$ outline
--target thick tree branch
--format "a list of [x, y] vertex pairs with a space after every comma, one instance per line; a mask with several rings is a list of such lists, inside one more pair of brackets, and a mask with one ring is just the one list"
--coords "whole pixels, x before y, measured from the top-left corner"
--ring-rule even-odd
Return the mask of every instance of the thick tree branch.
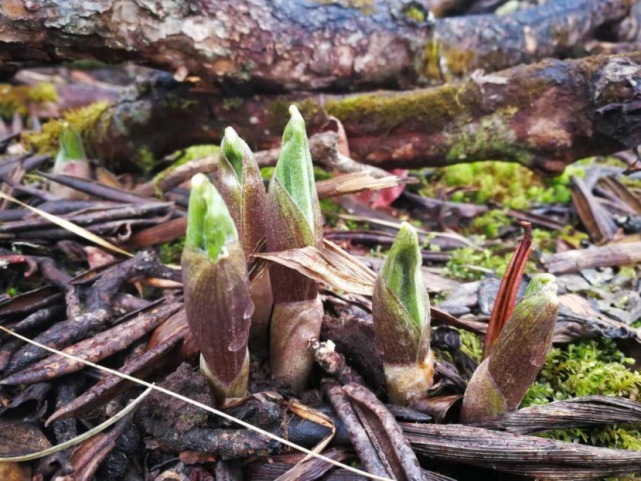
[[568, 61], [548, 60], [534, 65], [518, 67], [487, 76], [477, 76], [463, 83], [406, 92], [382, 92], [344, 96], [269, 96], [231, 99], [200, 92], [186, 84], [156, 86], [106, 110], [95, 125], [88, 129], [88, 137], [96, 155], [104, 159], [125, 161], [136, 157], [140, 150], [159, 156], [192, 144], [219, 141], [226, 126], [232, 125], [256, 150], [278, 147], [290, 102], [296, 102], [306, 119], [309, 133], [318, 132], [331, 114], [340, 119], [347, 133], [352, 157], [359, 162], [383, 168], [417, 168], [491, 159], [519, 162], [531, 168], [550, 173], [560, 173], [566, 165], [582, 157], [608, 154], [641, 144], [641, 109], [633, 84], [641, 80], [641, 52], [624, 56], [602, 56]]
[[243, 84], [243, 92], [255, 92], [299, 90], [352, 90], [375, 86], [406, 87], [470, 72], [476, 68], [495, 70], [551, 56], [567, 56], [575, 43], [588, 39], [601, 24], [623, 19], [634, 0], [549, 0], [546, 5], [504, 16], [484, 15], [438, 20], [434, 26], [427, 9], [445, 2], [430, 0], [372, 0], [368, 2], [296, 0], [288, 1], [260, 0], [204, 0], [189, 2], [178, 0], [96, 0], [89, 2], [62, 0], [13, 0], [0, 3], [0, 70], [9, 70], [25, 63], [57, 63], [68, 60], [92, 58], [101, 62], [118, 62], [130, 60], [176, 73], [179, 79], [193, 74], [226, 86]]

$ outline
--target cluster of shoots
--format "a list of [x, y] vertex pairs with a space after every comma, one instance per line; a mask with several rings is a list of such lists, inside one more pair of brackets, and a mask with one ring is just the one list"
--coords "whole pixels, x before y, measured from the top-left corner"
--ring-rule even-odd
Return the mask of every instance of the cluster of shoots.
[[[247, 393], [250, 352], [263, 352], [268, 348], [272, 374], [278, 383], [299, 391], [305, 388], [314, 361], [308, 346], [309, 340], [320, 336], [323, 310], [316, 281], [282, 265], [274, 264], [268, 270], [258, 271], [250, 283], [247, 260], [263, 249], [273, 252], [310, 247], [322, 249], [322, 224], [304, 119], [293, 105], [282, 141], [280, 156], [267, 192], [250, 148], [230, 127], [222, 140], [219, 166], [211, 181], [201, 173], [193, 177], [189, 206], [187, 236], [182, 262], [187, 319], [201, 353], [201, 369], [210, 381], [217, 403], [223, 404], [226, 398], [243, 396]], [[430, 311], [429, 298], [422, 273], [422, 260], [417, 232], [409, 223], [403, 223], [375, 283], [373, 295], [373, 316], [376, 347], [382, 358], [390, 402], [402, 405], [420, 405], [434, 383], [435, 357], [430, 347]], [[512, 289], [504, 298], [501, 323], [487, 345], [486, 358], [474, 374], [465, 393], [461, 415], [463, 422], [473, 422], [517, 408], [541, 368], [550, 346], [557, 313], [556, 283], [552, 275], [542, 274], [533, 277], [523, 299], [514, 309], [516, 290]], [[524, 243], [504, 284], [515, 287], [520, 281], [528, 250]]]
[[212, 183], [203, 173], [192, 177], [186, 241], [182, 258], [183, 278], [187, 319], [201, 354], [201, 370], [210, 381], [217, 403], [222, 404], [226, 398], [243, 396], [247, 390], [249, 367], [249, 346], [258, 351], [269, 348], [273, 377], [295, 390], [304, 389], [313, 363], [307, 344], [310, 337], [319, 337], [323, 312], [316, 283], [294, 271], [278, 266], [258, 273], [250, 285], [247, 262], [251, 255], [266, 247], [272, 252], [307, 246], [320, 246], [322, 241], [321, 220], [304, 120], [295, 107], [290, 107], [291, 118], [285, 129], [280, 157], [267, 193], [258, 167], [248, 146], [231, 127], [226, 130], [221, 146], [220, 163]]

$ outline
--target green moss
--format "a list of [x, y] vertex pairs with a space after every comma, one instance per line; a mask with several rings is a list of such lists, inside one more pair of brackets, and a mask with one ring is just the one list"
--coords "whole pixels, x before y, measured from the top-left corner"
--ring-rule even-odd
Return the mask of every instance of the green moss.
[[434, 131], [441, 130], [455, 118], [469, 114], [477, 107], [480, 99], [477, 88], [468, 84], [461, 85], [444, 85], [437, 88], [418, 90], [413, 92], [393, 93], [379, 93], [356, 95], [336, 100], [330, 100], [324, 105], [329, 115], [333, 115], [345, 122], [364, 123], [374, 129], [389, 130], [401, 125], [408, 124]]
[[444, 267], [444, 275], [460, 280], [476, 280], [484, 278], [488, 270], [499, 276], [501, 276], [505, 273], [511, 257], [512, 252], [506, 252], [503, 254], [498, 254], [489, 249], [483, 249], [479, 250], [468, 247], [452, 250], [451, 257]]
[[[191, 146], [173, 155], [175, 160], [171, 165], [153, 177], [152, 184], [156, 192], [156, 196], [160, 198], [165, 196], [158, 186], [163, 179], [178, 167], [190, 161], [214, 155], [218, 155], [219, 151], [219, 146], [211, 144], [204, 144]], [[151, 162], [148, 159], [147, 164], [151, 164], [152, 169], [154, 167], [155, 161]]]
[[451, 200], [481, 204], [486, 204], [490, 201], [515, 209], [526, 209], [535, 204], [567, 203], [571, 201], [570, 175], [584, 176], [584, 169], [580, 166], [569, 166], [564, 174], [555, 178], [543, 178], [520, 164], [492, 161], [484, 161], [465, 164], [458, 164], [434, 170], [428, 178], [424, 179], [424, 183], [420, 190], [423, 195], [434, 197], [445, 187], [452, 191]]
[[136, 165], [142, 169], [145, 174], [151, 172], [157, 163], [156, 159], [154, 155], [148, 146], [141, 146], [136, 153]]
[[[626, 358], [620, 351], [612, 340], [601, 339], [579, 342], [551, 349], [537, 382], [530, 388], [523, 401], [522, 407], [546, 403], [557, 400], [565, 400], [580, 396], [595, 395], [617, 396], [637, 399], [641, 388], [641, 373], [632, 371], [627, 367], [634, 363], [634, 359]], [[641, 425], [630, 424], [591, 428], [580, 428], [549, 431], [543, 434], [545, 437], [606, 447], [628, 449], [641, 449]]]
[[268, 129], [273, 132], [282, 132], [290, 117], [289, 108], [292, 104], [296, 105], [299, 111], [308, 125], [315, 124], [323, 124], [326, 118], [326, 113], [321, 104], [312, 98], [304, 99], [300, 101], [293, 102], [286, 98], [278, 97], [266, 106], [268, 120]]
[[37, 133], [25, 134], [23, 138], [25, 143], [39, 153], [46, 154], [53, 154], [57, 153], [60, 134], [65, 124], [68, 124], [81, 134], [85, 143], [90, 151], [90, 144], [88, 141], [88, 135], [91, 129], [106, 111], [109, 105], [108, 102], [97, 102], [80, 109], [70, 110], [64, 113], [61, 119], [52, 120], [44, 124], [41, 132]]
[[329, 5], [335, 4], [347, 8], [358, 9], [364, 15], [372, 15], [376, 10], [373, 0], [313, 0], [320, 4]]
[[159, 248], [159, 256], [161, 261], [165, 264], [180, 264], [182, 253], [184, 249], [185, 243], [185, 236], [179, 239], [168, 243], [162, 244]]
[[471, 358], [479, 364], [482, 360], [483, 350], [483, 343], [479, 337], [479, 336], [471, 332], [461, 329], [456, 329], [458, 330], [461, 343], [461, 350]]
[[404, 8], [403, 12], [406, 17], [411, 20], [421, 23], [426, 20], [426, 13], [424, 9], [419, 7], [411, 4], [405, 8]]
[[473, 219], [472, 226], [476, 231], [476, 232], [481, 234], [488, 238], [498, 238], [500, 228], [511, 224], [511, 221], [503, 211], [499, 210], [491, 210]]
[[448, 74], [455, 76], [462, 76], [468, 73], [469, 67], [476, 55], [472, 49], [460, 49], [450, 45], [442, 45], [440, 53], [441, 61], [445, 62]]
[[440, 58], [440, 42], [434, 38], [427, 42], [427, 43], [423, 53], [422, 63], [422, 67], [416, 70], [422, 71], [426, 79], [433, 80], [441, 80], [443, 76], [443, 73], [441, 69]]
[[203, 158], [209, 156], [218, 155], [220, 149], [218, 145], [212, 144], [203, 144], [201, 145], [197, 145], [191, 146], [183, 150], [181, 154], [177, 156], [176, 161], [172, 166], [175, 167], [182, 165], [190, 161]]
[[244, 103], [244, 99], [240, 97], [226, 97], [223, 101], [223, 108], [226, 110], [232, 110], [237, 109], [242, 107]]
[[535, 251], [543, 253], [551, 253], [555, 252], [556, 244], [556, 236], [553, 232], [546, 230], [537, 228], [533, 228], [532, 233], [533, 247]]
[[49, 83], [41, 83], [34, 86], [14, 86], [6, 84], [0, 85], [0, 116], [6, 119], [10, 119], [15, 113], [25, 116], [29, 113], [31, 107], [48, 102], [55, 102], [59, 99], [54, 85]]

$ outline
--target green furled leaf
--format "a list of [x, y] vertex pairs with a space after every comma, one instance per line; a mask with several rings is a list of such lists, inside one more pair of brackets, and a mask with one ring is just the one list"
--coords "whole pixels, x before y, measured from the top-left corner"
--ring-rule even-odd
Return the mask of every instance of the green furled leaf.
[[60, 135], [60, 147], [55, 162], [56, 164], [66, 162], [86, 159], [86, 155], [82, 138], [77, 131], [67, 124], [63, 129]]
[[383, 266], [376, 279], [373, 297], [373, 314], [376, 346], [381, 353], [385, 363], [406, 364], [423, 362], [429, 351], [430, 318], [429, 313], [429, 299], [421, 270], [422, 260], [416, 231], [410, 224], [403, 223]]
[[219, 165], [214, 177], [215, 185], [224, 199], [233, 218], [245, 253], [247, 257], [260, 250], [266, 235], [265, 228], [265, 215], [267, 196], [259, 168], [248, 145], [242, 140], [232, 128], [228, 127], [225, 131], [225, 136], [222, 141]]
[[249, 147], [238, 135], [232, 127], [227, 127], [225, 130], [225, 134], [221, 143], [221, 152], [224, 157], [230, 164], [233, 168], [240, 182], [242, 182], [243, 174], [243, 162], [246, 156], [251, 156], [251, 151]]
[[381, 275], [387, 286], [411, 315], [417, 325], [418, 329], [422, 331], [428, 319], [429, 305], [429, 300], [421, 269], [422, 263], [422, 258], [418, 243], [418, 236], [414, 228], [409, 224], [404, 222], [391, 248], [381, 271]]
[[[313, 172], [312, 160], [305, 128], [304, 120], [297, 108], [292, 105], [289, 110], [291, 118], [286, 127], [283, 136], [280, 156], [271, 183], [278, 183], [288, 192], [310, 226], [314, 231], [316, 222], [316, 211], [319, 207]], [[273, 189], [270, 184], [270, 191]]]
[[213, 262], [227, 255], [226, 244], [238, 240], [238, 234], [233, 220], [222, 197], [217, 190], [204, 174], [198, 173], [191, 180], [191, 192], [189, 202], [187, 230], [185, 248], [197, 249], [208, 253], [209, 259]]

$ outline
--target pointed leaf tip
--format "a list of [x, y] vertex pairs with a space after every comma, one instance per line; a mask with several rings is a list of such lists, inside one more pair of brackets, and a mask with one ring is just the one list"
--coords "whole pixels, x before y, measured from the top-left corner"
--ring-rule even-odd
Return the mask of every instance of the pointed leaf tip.
[[422, 274], [422, 258], [418, 241], [418, 235], [414, 227], [407, 222], [403, 222], [384, 264], [381, 273], [383, 279], [389, 288], [412, 316], [420, 330], [428, 323], [428, 311], [429, 301]]
[[239, 180], [242, 180], [243, 172], [243, 161], [245, 157], [251, 155], [251, 151], [248, 146], [231, 126], [225, 129], [225, 134], [221, 143], [221, 151], [226, 160], [231, 164], [238, 177]]
[[[282, 140], [281, 153], [271, 183], [277, 182], [286, 190], [313, 230], [315, 230], [316, 218], [320, 217], [319, 206], [314, 177], [311, 154], [305, 128], [304, 118], [293, 104], [289, 109], [291, 117], [285, 128]], [[274, 190], [270, 186], [270, 194]]]

